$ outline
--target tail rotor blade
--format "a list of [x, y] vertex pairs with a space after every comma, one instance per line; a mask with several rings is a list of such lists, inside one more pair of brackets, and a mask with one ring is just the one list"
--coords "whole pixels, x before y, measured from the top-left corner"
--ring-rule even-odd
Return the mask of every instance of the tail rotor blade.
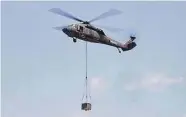
[[136, 42], [140, 41], [139, 40], [139, 35], [136, 33], [138, 32], [134, 32], [130, 34], [130, 38]]
[[71, 14], [61, 10], [60, 8], [53, 8], [49, 10], [51, 12], [59, 15], [64, 16], [71, 19], [81, 22], [85, 22], [84, 21], [76, 17]]
[[114, 9], [110, 9], [109, 11], [105, 12], [93, 19], [89, 21], [89, 23], [94, 22], [94, 21], [106, 18], [110, 16], [118, 15], [122, 13], [121, 11]]

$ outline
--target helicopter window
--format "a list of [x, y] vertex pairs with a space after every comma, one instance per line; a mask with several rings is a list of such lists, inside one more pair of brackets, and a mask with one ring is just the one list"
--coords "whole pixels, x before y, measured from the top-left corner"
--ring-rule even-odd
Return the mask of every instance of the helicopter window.
[[80, 31], [83, 31], [83, 27], [81, 25], [80, 27]]

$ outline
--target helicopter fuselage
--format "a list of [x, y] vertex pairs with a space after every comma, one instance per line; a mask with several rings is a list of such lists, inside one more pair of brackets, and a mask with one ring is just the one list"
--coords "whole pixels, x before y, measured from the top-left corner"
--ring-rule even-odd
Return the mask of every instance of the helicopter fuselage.
[[70, 25], [66, 28], [63, 29], [63, 32], [70, 37], [72, 37], [74, 39], [79, 39], [84, 41], [88, 41], [93, 43], [97, 43], [104, 44], [112, 46], [119, 48], [122, 48], [123, 46], [123, 44], [110, 38], [107, 36], [105, 34], [102, 30], [94, 27], [90, 25], [82, 24], [74, 24]]
[[98, 43], [112, 46], [118, 48], [119, 51], [121, 54], [121, 52], [119, 49], [120, 47], [123, 51], [127, 51], [132, 49], [137, 46], [135, 42], [132, 41], [134, 41], [136, 37], [132, 36], [130, 36], [130, 40], [129, 40], [125, 43], [124, 44], [112, 39], [105, 35], [105, 34], [102, 29], [97, 28], [90, 24], [90, 23], [113, 15], [117, 15], [122, 13], [121, 11], [114, 9], [110, 9], [109, 11], [105, 12], [89, 21], [85, 21], [76, 17], [69, 13], [64, 11], [59, 8], [53, 8], [49, 10], [49, 11], [59, 15], [64, 16], [71, 19], [75, 20], [82, 23], [77, 24], [73, 24], [66, 27], [67, 26], [63, 27], [62, 26], [58, 27], [54, 27], [54, 29], [62, 31], [67, 35], [72, 38], [75, 43], [77, 38], [78, 39], [94, 43]]

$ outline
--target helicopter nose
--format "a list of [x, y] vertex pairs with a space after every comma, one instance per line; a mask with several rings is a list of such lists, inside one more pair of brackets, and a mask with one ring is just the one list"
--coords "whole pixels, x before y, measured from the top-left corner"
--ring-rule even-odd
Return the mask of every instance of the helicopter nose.
[[68, 30], [67, 28], [63, 28], [62, 30], [65, 34], [66, 32], [67, 34]]

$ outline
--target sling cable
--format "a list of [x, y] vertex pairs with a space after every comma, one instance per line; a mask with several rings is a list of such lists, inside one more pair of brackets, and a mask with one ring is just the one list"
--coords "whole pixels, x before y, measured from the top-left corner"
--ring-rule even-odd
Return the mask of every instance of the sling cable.
[[85, 81], [85, 93], [83, 93], [83, 96], [82, 101], [84, 101], [81, 106], [81, 110], [88, 111], [92, 110], [91, 109], [91, 105], [92, 106], [90, 102], [91, 98], [90, 93], [88, 90], [88, 84], [87, 71], [87, 42], [86, 40], [86, 44], [85, 47], [86, 45], [85, 49], [86, 53], [85, 52], [86, 60], [86, 68]]

